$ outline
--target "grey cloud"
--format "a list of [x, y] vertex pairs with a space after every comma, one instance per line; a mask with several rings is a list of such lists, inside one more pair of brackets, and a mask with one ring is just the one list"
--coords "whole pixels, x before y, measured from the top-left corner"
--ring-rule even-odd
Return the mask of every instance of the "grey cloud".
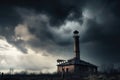
[[[120, 53], [119, 49], [120, 41], [119, 43], [120, 38], [119, 38], [120, 36], [119, 29], [120, 31], [119, 26], [120, 26], [119, 21], [120, 21], [119, 18], [120, 17], [118, 13], [119, 13], [119, 6], [118, 8], [119, 1], [115, 0], [116, 1], [110, 1], [104, 0], [106, 1], [102, 1], [93, 3], [88, 3], [87, 6], [84, 7], [84, 9], [87, 9], [91, 11], [88, 11], [88, 14], [86, 14], [87, 19], [86, 20], [87, 24], [84, 25], [88, 27], [87, 28], [85, 32], [85, 34], [83, 34], [82, 40], [81, 38], [82, 44], [80, 45], [82, 45], [84, 51], [80, 52], [82, 53], [86, 53], [84, 54], [87, 55], [92, 58], [96, 58], [92, 60], [95, 61], [97, 59], [98, 59], [98, 63], [119, 63], [119, 60], [120, 62], [118, 55], [119, 57], [119, 51]], [[84, 50], [85, 49], [87, 49], [87, 52]], [[85, 21], [84, 19], [83, 24]], [[97, 7], [96, 5], [97, 3]], [[92, 44], [89, 44], [90, 43]], [[110, 60], [107, 60], [108, 59]]]
[[[76, 19], [80, 17], [81, 15], [81, 9], [85, 1], [83, 0], [68, 0], [70, 1], [66, 0], [67, 1], [61, 0], [50, 0], [52, 1], [46, 0], [37, 0], [37, 4], [36, 1], [32, 0], [26, 1], [21, 0], [23, 1], [19, 0], [15, 1], [15, 0], [10, 1], [6, 0], [8, 1], [1, 1], [1, 4], [6, 6], [7, 4], [7, 7], [18, 7], [30, 9], [33, 9], [37, 12], [44, 13], [50, 16], [51, 17], [50, 20], [51, 18], [50, 23], [52, 25], [59, 25], [63, 23], [63, 22], [67, 17], [70, 13], [74, 13], [73, 19], [74, 17], [74, 20], [76, 16]], [[57, 23], [54, 23], [55, 22]]]
[[[49, 18], [50, 19], [49, 22], [45, 22], [42, 20], [38, 19], [37, 18], [35, 22], [30, 21], [28, 17], [28, 20], [26, 23], [28, 24], [28, 28], [31, 33], [31, 34], [35, 35], [35, 37], [39, 38], [39, 40], [35, 40], [39, 42], [32, 41], [30, 42], [34, 47], [34, 45], [37, 46], [37, 45], [40, 46], [40, 44], [43, 48], [45, 46], [48, 41], [49, 45], [53, 45], [55, 41], [56, 45], [55, 43], [56, 46], [59, 42], [59, 45], [69, 45], [69, 41], [67, 44], [67, 38], [65, 42], [64, 41], [64, 40], [59, 38], [59, 40], [58, 40], [54, 37], [55, 33], [51, 32], [48, 26], [53, 27], [59, 27], [61, 23], [61, 25], [62, 25], [70, 13], [74, 13], [74, 15], [72, 15], [71, 20], [73, 17], [74, 19], [76, 15], [78, 19], [81, 15], [81, 12], [79, 8], [82, 6], [83, 1], [81, 0], [75, 0], [77, 1], [70, 0], [68, 4], [67, 2], [69, 1], [64, 1], [54, 0], [50, 2], [47, 0], [45, 1], [41, 0], [37, 3], [34, 2], [36, 1], [30, 0], [29, 2], [25, 1], [18, 0], [17, 2], [13, 0], [11, 1], [2, 1], [1, 4], [1, 10], [3, 15], [1, 16], [5, 19], [1, 24], [2, 28], [0, 32], [1, 32], [1, 35], [5, 36], [7, 38], [8, 42], [12, 43], [13, 45], [17, 45], [19, 49], [25, 52], [26, 52], [23, 45], [21, 48], [21, 45], [23, 41], [14, 42], [13, 38], [12, 38], [14, 35], [15, 34], [14, 31], [13, 31], [18, 24], [24, 24], [24, 18], [22, 17], [21, 16], [20, 12], [22, 12], [29, 15], [30, 14], [30, 11], [27, 12], [27, 9], [31, 10], [35, 11], [36, 14], [40, 14], [41, 13], [47, 15]], [[18, 13], [15, 9], [19, 7], [22, 8], [26, 8], [25, 12], [23, 11], [25, 10], [19, 10], [19, 12]], [[81, 2], [79, 6], [77, 5], [76, 4], [76, 3], [79, 4], [79, 2]], [[41, 43], [41, 42], [43, 39], [45, 43]], [[5, 24], [5, 26], [3, 22], [7, 22]], [[46, 27], [46, 30], [44, 30], [44, 27]], [[10, 12], [9, 15], [6, 13]], [[2, 10], [6, 9], [5, 10], [5, 11]], [[7, 15], [8, 17], [5, 16]], [[38, 17], [40, 18], [39, 15]], [[48, 24], [50, 25], [45, 25]], [[27, 16], [29, 17], [31, 16]], [[62, 35], [61, 33], [60, 35]], [[40, 39], [41, 41], [39, 41]], [[9, 20], [10, 19], [12, 20]], [[8, 20], [10, 21], [7, 21]], [[4, 27], [6, 28], [3, 28]]]
[[[91, 53], [89, 54], [93, 54], [94, 57], [98, 57], [95, 55], [99, 54], [102, 56], [99, 56], [98, 61], [101, 61], [102, 58], [107, 59], [105, 58], [110, 58], [110, 61], [117, 62], [112, 59], [113, 52], [117, 54], [115, 56], [119, 55], [119, 47], [120, 41], [119, 43], [120, 37], [119, 39], [120, 35], [119, 29], [120, 30], [119, 26], [120, 26], [119, 19], [120, 15], [119, 6], [120, 3], [119, 0], [98, 0], [100, 1], [92, 0], [52, 0], [50, 3], [49, 0], [39, 0], [36, 4], [36, 1], [30, 0], [29, 2], [25, 1], [18, 0], [17, 2], [13, 0], [14, 1], [8, 1], [9, 3], [3, 1], [0, 9], [1, 9], [2, 14], [0, 17], [2, 17], [0, 20], [1, 20], [0, 27], [0, 35], [5, 36], [8, 42], [11, 43], [17, 47], [24, 52], [27, 52], [27, 49], [24, 47], [30, 47], [35, 50], [40, 50], [38, 49], [46, 50], [51, 53], [53, 53], [52, 52], [57, 54], [59, 53], [63, 54], [64, 53], [68, 54], [69, 52], [73, 53], [70, 51], [72, 48], [72, 31], [76, 29], [80, 31], [80, 40], [82, 45], [81, 47], [85, 46], [83, 50], [84, 50], [81, 54], [85, 55], [84, 53], [86, 48], [89, 47], [88, 52], [86, 52], [86, 54]], [[29, 34], [26, 35], [33, 36], [33, 38], [22, 39], [15, 42], [14, 38], [16, 33], [14, 31], [19, 24], [23, 25], [27, 25], [26, 27], [28, 31]], [[72, 22], [72, 21], [77, 23], [70, 24], [67, 28], [65, 24], [68, 22]], [[90, 42], [92, 42], [93, 43], [89, 45], [85, 45], [86, 44]], [[108, 53], [112, 54], [108, 57]], [[118, 57], [115, 59], [119, 61]], [[18, 33], [24, 37], [22, 34]], [[5, 6], [7, 7], [3, 7], [3, 5]], [[90, 45], [92, 46], [94, 47], [90, 47]], [[89, 10], [86, 12], [84, 11]], [[74, 28], [70, 27], [73, 26]]]
[[[17, 26], [16, 29], [17, 30], [17, 27], [18, 29], [19, 31], [18, 32], [16, 31], [16, 34], [21, 35], [21, 37], [25, 37], [23, 36], [27, 34], [25, 33], [24, 35], [24, 30], [23, 32], [22, 28], [24, 29], [28, 28], [27, 29], [29, 34], [26, 36], [31, 36], [30, 35], [34, 36], [34, 39], [30, 39], [24, 42], [28, 45], [33, 49], [38, 51], [40, 49], [46, 50], [51, 53], [54, 53], [54, 51], [61, 51], [58, 49], [64, 49], [67, 45], [67, 47], [71, 46], [70, 43], [71, 43], [73, 34], [72, 33], [72, 25], [76, 24], [75, 25], [77, 26], [73, 26], [77, 28], [79, 27], [79, 23], [73, 22], [66, 22], [66, 24], [65, 24], [61, 27], [55, 28], [57, 27], [52, 27], [49, 23], [49, 16], [48, 16], [44, 14], [37, 14], [34, 12], [30, 12], [28, 9], [28, 13], [31, 13], [29, 14], [23, 13], [26, 12], [24, 8], [24, 12], [20, 14], [22, 15], [20, 16], [22, 16], [24, 21], [23, 22], [22, 24], [21, 22], [21, 27], [19, 26]], [[71, 28], [69, 28], [70, 27], [69, 23], [70, 25], [71, 23]], [[68, 32], [67, 28], [67, 26], [69, 30]], [[23, 39], [24, 41], [26, 37]], [[22, 26], [23, 26], [25, 27], [23, 28]], [[18, 27], [20, 27], [20, 29], [19, 29]], [[26, 29], [25, 31], [27, 32]], [[21, 8], [20, 10], [22, 10]], [[22, 36], [21, 34], [22, 32]]]

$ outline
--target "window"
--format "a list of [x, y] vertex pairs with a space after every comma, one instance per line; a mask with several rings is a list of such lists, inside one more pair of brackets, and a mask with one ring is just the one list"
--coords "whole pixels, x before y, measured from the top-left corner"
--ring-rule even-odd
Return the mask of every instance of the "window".
[[69, 70], [69, 68], [66, 68], [66, 72], [70, 71]]

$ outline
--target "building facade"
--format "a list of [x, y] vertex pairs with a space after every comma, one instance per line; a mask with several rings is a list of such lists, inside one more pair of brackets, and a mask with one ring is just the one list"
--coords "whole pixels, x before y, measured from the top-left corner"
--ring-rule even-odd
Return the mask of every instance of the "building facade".
[[73, 32], [74, 34], [73, 39], [74, 37], [74, 49], [75, 57], [73, 57], [73, 58], [68, 60], [64, 60], [58, 59], [57, 62], [58, 63], [57, 66], [57, 72], [60, 73], [66, 73], [77, 74], [83, 76], [88, 76], [88, 75], [97, 73], [97, 66], [85, 61], [81, 60], [80, 58], [80, 54], [79, 39], [79, 33], [77, 30]]

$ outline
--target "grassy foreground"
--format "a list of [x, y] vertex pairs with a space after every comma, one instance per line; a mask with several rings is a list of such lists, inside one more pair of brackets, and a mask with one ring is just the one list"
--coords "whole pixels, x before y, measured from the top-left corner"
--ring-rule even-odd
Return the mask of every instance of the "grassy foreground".
[[91, 75], [87, 77], [83, 77], [75, 76], [71, 75], [62, 77], [61, 75], [57, 74], [28, 74], [30, 75], [26, 74], [16, 74], [12, 75], [8, 74], [0, 75], [0, 80], [120, 80], [120, 74], [119, 73], [115, 74], [108, 74], [103, 73], [99, 74]]

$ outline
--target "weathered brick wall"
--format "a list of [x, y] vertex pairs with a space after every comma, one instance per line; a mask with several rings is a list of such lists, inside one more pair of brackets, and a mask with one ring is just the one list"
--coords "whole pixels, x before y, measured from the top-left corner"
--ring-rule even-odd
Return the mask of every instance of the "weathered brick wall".
[[62, 70], [63, 68], [66, 73], [68, 68], [68, 72], [72, 73], [73, 71], [74, 73], [74, 65], [69, 65], [67, 66], [63, 66], [65, 67], [59, 66], [58, 67], [58, 72], [62, 72], [64, 70]]

